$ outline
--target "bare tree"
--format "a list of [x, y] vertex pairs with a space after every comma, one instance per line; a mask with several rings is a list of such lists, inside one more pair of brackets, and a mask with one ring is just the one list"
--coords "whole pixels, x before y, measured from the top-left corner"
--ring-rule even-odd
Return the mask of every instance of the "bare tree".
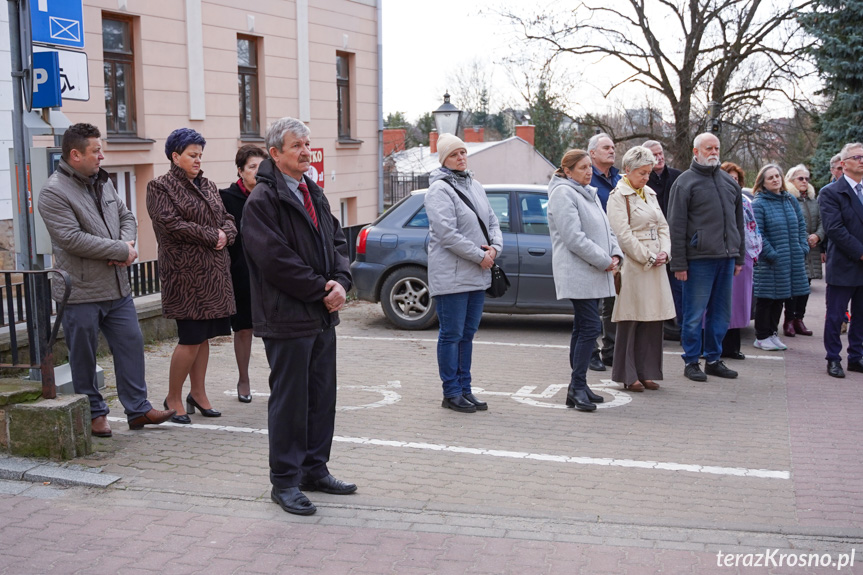
[[[524, 39], [529, 43], [539, 42], [551, 46], [556, 58], [568, 56], [604, 58], [610, 58], [628, 71], [612, 79], [606, 97], [623, 86], [639, 85], [660, 96], [673, 116], [673, 128], [669, 135], [660, 130], [638, 133], [663, 141], [681, 166], [691, 158], [692, 139], [696, 132], [708, 127], [705, 112], [712, 101], [714, 111], [721, 110], [723, 119], [731, 121], [796, 100], [799, 80], [814, 73], [813, 66], [802, 56], [813, 40], [800, 29], [796, 14], [812, 4], [814, 0], [607, 0], [603, 2], [588, 0], [561, 14], [542, 9], [531, 16], [511, 10], [502, 14], [521, 26]], [[618, 138], [627, 139], [628, 134], [618, 134]]]

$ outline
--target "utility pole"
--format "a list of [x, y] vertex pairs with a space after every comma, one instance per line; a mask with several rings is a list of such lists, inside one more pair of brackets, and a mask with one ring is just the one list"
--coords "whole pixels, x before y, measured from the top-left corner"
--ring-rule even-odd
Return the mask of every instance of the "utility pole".
[[[29, 138], [25, 132], [24, 117], [24, 94], [30, 92], [27, 86], [31, 80], [30, 71], [31, 36], [28, 0], [7, 0], [9, 20], [11, 62], [13, 86], [13, 142], [17, 189], [17, 208], [19, 212], [19, 234], [16, 238], [17, 268], [25, 270], [43, 269], [36, 255], [34, 231], [35, 227], [32, 197], [28, 188]], [[24, 281], [28, 308], [32, 312], [27, 314], [27, 326], [31, 363], [33, 359], [42, 357], [41, 342], [47, 341], [47, 337], [38, 337], [48, 333], [51, 324], [44, 325], [44, 313], [37, 308], [37, 301], [42, 301], [47, 285], [43, 276], [38, 282], [33, 274], [25, 274]], [[30, 380], [41, 381], [41, 371], [37, 368], [30, 368]]]

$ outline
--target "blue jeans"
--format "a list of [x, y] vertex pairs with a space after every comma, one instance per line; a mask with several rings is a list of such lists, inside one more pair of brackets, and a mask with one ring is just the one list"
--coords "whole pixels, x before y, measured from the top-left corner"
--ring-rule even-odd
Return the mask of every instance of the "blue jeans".
[[587, 371], [596, 340], [602, 331], [602, 325], [599, 315], [599, 307], [600, 299], [571, 299], [574, 310], [573, 328], [570, 347], [570, 363], [572, 371], [570, 386], [571, 391], [587, 388], [586, 375]]
[[435, 296], [436, 305], [440, 328], [437, 349], [439, 372], [442, 381], [444, 398], [451, 398], [471, 393], [471, 377], [472, 341], [480, 323], [485, 296], [483, 289], [469, 292], [448, 294]]
[[702, 344], [702, 319], [704, 328], [703, 353], [709, 363], [720, 359], [723, 339], [730, 323], [731, 307], [731, 291], [735, 260], [731, 258], [689, 260], [688, 279], [683, 283], [681, 342], [684, 352], [682, 356], [685, 364], [698, 363]]

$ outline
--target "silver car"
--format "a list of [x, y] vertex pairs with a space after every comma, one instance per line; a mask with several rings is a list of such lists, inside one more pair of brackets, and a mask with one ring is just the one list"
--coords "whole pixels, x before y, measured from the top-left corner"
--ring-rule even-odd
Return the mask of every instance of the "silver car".
[[[427, 251], [429, 239], [429, 225], [424, 206], [425, 190], [418, 190], [394, 205], [374, 222], [362, 229], [357, 238], [356, 260], [350, 266], [358, 299], [380, 303], [387, 319], [401, 329], [426, 329], [436, 322], [435, 301], [430, 297], [427, 276]], [[496, 261], [503, 268], [511, 282], [511, 287], [502, 298], [485, 298], [484, 312], [516, 314], [572, 314], [570, 302], [556, 299], [552, 270], [552, 254], [547, 215], [547, 187], [531, 185], [486, 185], [485, 189], [490, 203], [498, 218], [503, 236], [504, 249]]]

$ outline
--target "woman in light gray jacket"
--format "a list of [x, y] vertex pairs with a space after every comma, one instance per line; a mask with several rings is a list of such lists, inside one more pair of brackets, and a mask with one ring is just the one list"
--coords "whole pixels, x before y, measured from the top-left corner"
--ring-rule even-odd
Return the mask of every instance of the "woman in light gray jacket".
[[[484, 189], [467, 171], [467, 151], [464, 142], [452, 134], [442, 134], [437, 144], [441, 167], [430, 174], [432, 182], [425, 197], [425, 205], [430, 227], [428, 270], [430, 292], [435, 300], [440, 328], [437, 349], [438, 364], [444, 395], [442, 406], [465, 414], [487, 409], [487, 404], [477, 399], [471, 392], [471, 373], [472, 341], [480, 323], [486, 290], [491, 284], [491, 269], [495, 258], [502, 251], [502, 235], [498, 221], [487, 199]], [[486, 238], [480, 223], [480, 217], [488, 233], [490, 242]]]
[[594, 411], [597, 403], [603, 402], [603, 397], [592, 392], [587, 385], [586, 374], [596, 339], [602, 331], [598, 306], [601, 299], [615, 295], [613, 273], [617, 270], [623, 255], [595, 190], [590, 184], [592, 173], [591, 161], [587, 151], [570, 149], [562, 158], [561, 165], [552, 177], [549, 186], [548, 218], [552, 245], [553, 274], [558, 299], [570, 299], [574, 308], [574, 320], [570, 348], [570, 362], [572, 373], [565, 405], [584, 411]]

